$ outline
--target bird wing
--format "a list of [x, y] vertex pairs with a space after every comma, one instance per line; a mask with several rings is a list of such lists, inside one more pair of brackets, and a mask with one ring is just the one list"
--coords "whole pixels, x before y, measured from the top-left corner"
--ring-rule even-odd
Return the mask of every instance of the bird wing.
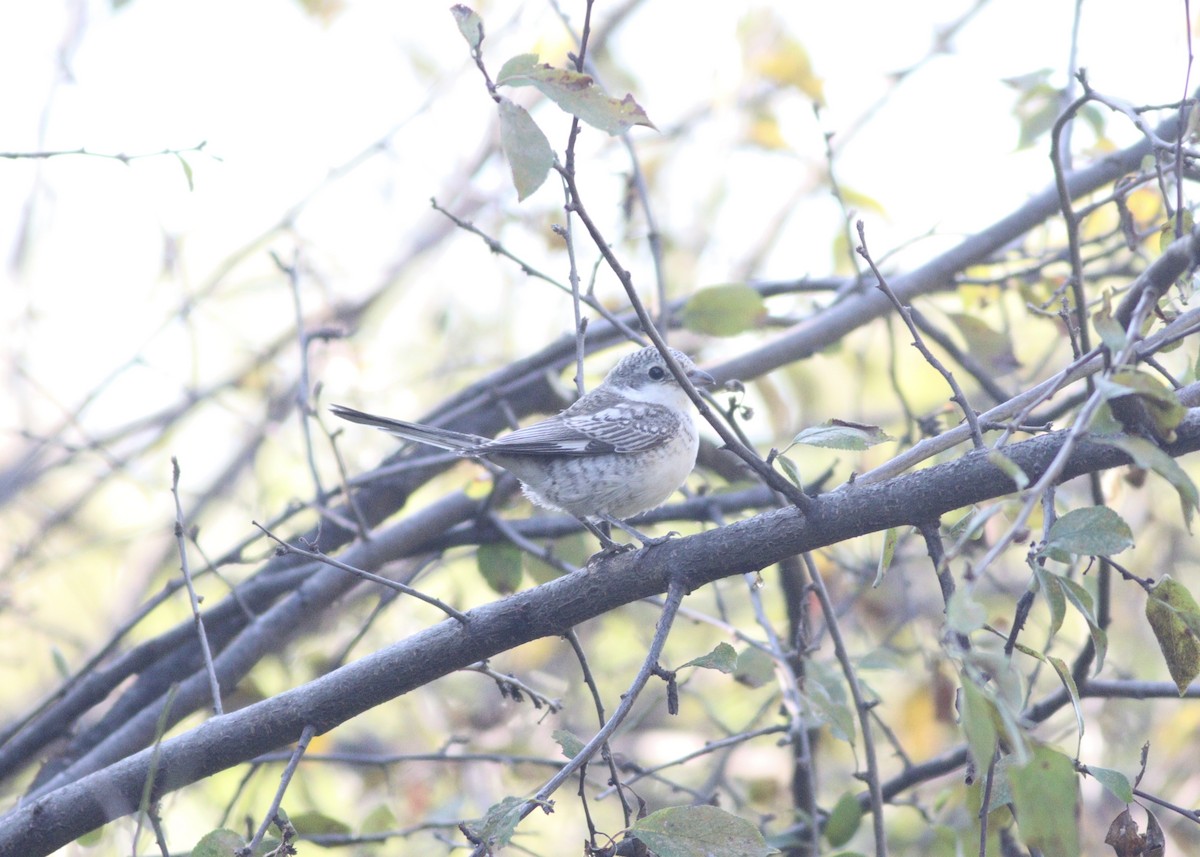
[[506, 454], [585, 456], [619, 453], [631, 453], [653, 448], [676, 429], [679, 418], [667, 408], [650, 404], [625, 402], [597, 409], [572, 413], [570, 409], [557, 417], [520, 429], [487, 444], [485, 451]]

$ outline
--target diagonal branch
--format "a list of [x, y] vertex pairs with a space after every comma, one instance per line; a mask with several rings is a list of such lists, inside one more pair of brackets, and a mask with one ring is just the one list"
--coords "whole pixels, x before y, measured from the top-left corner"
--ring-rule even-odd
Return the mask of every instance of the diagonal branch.
[[[591, 568], [469, 611], [465, 626], [451, 618], [305, 685], [208, 722], [161, 744], [152, 799], [287, 744], [310, 723], [321, 734], [361, 713], [444, 675], [536, 638], [562, 635], [567, 629], [621, 605], [665, 591], [674, 576], [683, 574], [690, 590], [721, 578], [760, 569], [791, 555], [894, 526], [915, 525], [956, 508], [1013, 492], [1013, 482], [981, 453], [973, 452], [955, 461], [883, 482], [817, 497], [805, 515], [792, 506], [651, 548], [602, 561], [602, 574]], [[61, 786], [46, 792], [0, 818], [0, 854], [45, 855], [106, 822], [136, 810], [149, 770], [151, 750], [123, 758], [116, 756], [87, 774], [60, 778]], [[1006, 454], [1034, 480], [1044, 473], [1067, 438], [1062, 430], [1010, 446]], [[1082, 438], [1060, 475], [1061, 480], [1130, 462], [1118, 449]], [[1178, 429], [1178, 439], [1165, 450], [1174, 457], [1200, 449], [1200, 410], [1192, 409]]]

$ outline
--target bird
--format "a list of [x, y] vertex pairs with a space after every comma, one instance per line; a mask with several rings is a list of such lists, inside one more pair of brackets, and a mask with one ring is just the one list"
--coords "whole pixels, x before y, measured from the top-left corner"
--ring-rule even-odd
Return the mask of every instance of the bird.
[[[631, 547], [615, 543], [595, 522], [604, 522], [624, 530], [649, 547], [670, 538], [644, 536], [625, 520], [662, 504], [683, 485], [696, 463], [699, 439], [691, 401], [657, 348], [649, 345], [618, 360], [601, 383], [558, 414], [494, 439], [367, 413], [336, 404], [329, 409], [342, 419], [380, 429], [400, 438], [452, 451], [462, 457], [490, 462], [516, 475], [526, 496], [535, 504], [549, 510], [570, 513], [598, 538], [604, 551], [614, 551]], [[715, 386], [715, 380], [680, 350], [667, 349], [691, 384], [700, 389]]]

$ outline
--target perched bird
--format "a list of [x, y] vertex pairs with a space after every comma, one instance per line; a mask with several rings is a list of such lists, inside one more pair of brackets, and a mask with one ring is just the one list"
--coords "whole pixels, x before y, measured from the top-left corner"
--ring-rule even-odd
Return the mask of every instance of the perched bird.
[[[600, 384], [557, 415], [495, 439], [372, 415], [336, 404], [330, 410], [343, 419], [378, 428], [398, 437], [453, 451], [462, 456], [489, 461], [515, 474], [531, 502], [548, 509], [566, 512], [581, 520], [600, 540], [606, 550], [618, 547], [593, 521], [597, 520], [621, 527], [648, 546], [663, 541], [640, 534], [622, 520], [659, 506], [682, 485], [695, 465], [699, 438], [690, 401], [656, 347], [646, 347], [621, 359]], [[709, 374], [697, 368], [688, 356], [674, 348], [669, 351], [693, 385], [704, 388], [715, 383]]]

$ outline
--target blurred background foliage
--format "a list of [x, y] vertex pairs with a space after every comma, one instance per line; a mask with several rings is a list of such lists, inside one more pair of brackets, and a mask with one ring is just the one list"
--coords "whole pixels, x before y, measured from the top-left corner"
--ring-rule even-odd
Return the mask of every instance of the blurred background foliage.
[[[296, 533], [319, 520], [310, 498], [340, 480], [331, 442], [318, 432], [312, 469], [296, 397], [306, 370], [318, 427], [335, 430], [322, 405], [335, 401], [407, 418], [573, 328], [571, 298], [432, 209], [429, 199], [494, 239], [525, 265], [565, 284], [563, 196], [555, 178], [519, 206], [498, 147], [493, 106], [444, 5], [373, 0], [260, 4], [69, 1], [43, 6], [5, 34], [6, 79], [22, 78], [0, 146], [16, 156], [0, 162], [0, 235], [5, 252], [0, 408], [0, 724], [14, 724], [87, 662], [149, 601], [178, 579], [169, 460], [177, 456], [195, 568], [223, 559], [197, 586], [215, 603], [274, 550], [249, 521]], [[597, 6], [591, 59], [610, 94], [633, 93], [658, 128], [631, 131], [655, 221], [638, 204], [623, 141], [586, 128], [576, 147], [582, 194], [648, 302], [656, 305], [650, 232], [661, 237], [665, 296], [682, 300], [711, 285], [751, 285], [767, 297], [752, 323], [730, 337], [678, 330], [671, 341], [708, 364], [745, 352], [832, 301], [841, 277], [863, 270], [852, 221], [863, 218], [875, 256], [889, 272], [911, 269], [1003, 216], [1052, 181], [1047, 132], [1074, 89], [1071, 4], [971, 2], [830, 4], [734, 3], [696, 7], [639, 0]], [[555, 712], [475, 671], [449, 676], [315, 739], [284, 804], [293, 818], [317, 810], [352, 838], [390, 830], [386, 845], [348, 844], [349, 853], [444, 854], [460, 820], [477, 817], [503, 796], [532, 792], [562, 757], [555, 729], [588, 738], [598, 725], [571, 649], [555, 638], [517, 647], [489, 664], [562, 704]], [[895, 738], [886, 769], [935, 757], [961, 742], [954, 699], [958, 678], [941, 649], [943, 603], [919, 535], [902, 532], [891, 569], [875, 589], [882, 533], [818, 552], [878, 722]], [[834, 485], [887, 460], [931, 425], [957, 422], [944, 385], [893, 321], [873, 321], [824, 350], [748, 383], [749, 433], [762, 452], [831, 417], [880, 426], [898, 441], [864, 451], [792, 450], [803, 477]], [[690, 595], [663, 660], [674, 668], [728, 641], [742, 655], [738, 674], [682, 669], [680, 715], [666, 715], [663, 687], [651, 685], [613, 749], [632, 766], [648, 770], [729, 736], [780, 724], [774, 671], [751, 654], [763, 636], [745, 580], [730, 578]], [[1052, 220], [916, 306], [1010, 396], [1071, 360], [1058, 309], [1068, 298], [1063, 225]], [[1097, 88], [1129, 104], [1172, 104], [1186, 92], [1186, 26], [1179, 7], [1166, 3], [1084, 2], [1075, 58]], [[269, 697], [441, 620], [434, 609], [360, 586], [287, 649], [258, 663], [227, 708]], [[777, 834], [792, 825], [791, 751], [773, 731], [637, 781], [634, 788], [652, 809], [718, 794], [721, 805]], [[1146, 787], [1187, 807], [1197, 803], [1194, 701], [1084, 700], [1083, 760], [1135, 774], [1142, 743], [1153, 742]], [[1165, 187], [1145, 182], [1085, 217], [1090, 298], [1128, 283], [1159, 251]], [[1166, 483], [1114, 471], [1101, 477], [1108, 502], [1131, 524], [1138, 547], [1126, 561], [1142, 577], [1168, 572], [1196, 588], [1196, 547]], [[283, 758], [223, 773], [164, 799], [162, 812], [173, 850], [186, 851], [207, 829], [255, 825], [275, 788]], [[971, 854], [972, 796], [959, 773], [909, 789], [886, 817], [893, 853]], [[491, 0], [475, 7], [487, 22], [487, 67], [524, 52], [562, 66], [583, 5]], [[578, 628], [603, 698], [613, 707], [642, 660], [659, 609], [639, 602]], [[830, 696], [819, 744], [821, 807], [859, 790], [860, 749], [838, 735], [848, 705], [827, 641], [817, 629], [808, 681]], [[1164, 681], [1167, 673], [1138, 601], [1117, 599], [1106, 676]], [[496, 598], [471, 548], [454, 548], [422, 570], [419, 587], [462, 609]], [[579, 804], [562, 790], [554, 815], [531, 817], [515, 841], [538, 855], [578, 848], [586, 828]], [[1092, 106], [1072, 125], [1071, 154], [1079, 166], [1139, 138], [1127, 117]], [[1018, 545], [975, 591], [991, 622], [1002, 629], [1028, 580]], [[1084, 851], [1096, 854], [1120, 801], [1087, 779], [1082, 781]], [[190, 619], [186, 594], [178, 589], [127, 629], [118, 651]], [[347, 428], [337, 442], [349, 475], [372, 469], [395, 445], [384, 435]], [[578, 242], [580, 273], [605, 307], [624, 310], [624, 293], [593, 247]], [[561, 153], [571, 120], [527, 89], [519, 98]], [[410, 501], [412, 508], [487, 475], [468, 463], [439, 476]], [[71, 853], [129, 854], [133, 822], [126, 818]], [[1200, 848], [1196, 824], [1160, 813], [1175, 854]], [[1075, 717], [1064, 708], [1038, 734], [1073, 754]], [[1160, 359], [1181, 382], [1194, 381], [1197, 347], [1190, 341]], [[787, 627], [774, 579], [764, 572], [763, 608], [773, 628]], [[1069, 658], [1089, 632], [1071, 611], [1056, 643]], [[614, 799], [590, 804], [598, 827], [613, 835], [623, 826]], [[1032, 700], [1059, 686], [1051, 671], [1026, 665]], [[34, 771], [2, 772], [4, 802], [14, 804]], [[1015, 510], [1002, 500], [981, 539], [999, 538]], [[1025, 640], [1048, 639], [1049, 615], [1033, 612]], [[389, 756], [479, 754], [477, 761], [388, 760]], [[580, 538], [557, 549], [578, 562], [592, 547]], [[722, 490], [722, 479], [700, 470], [691, 488]], [[1059, 492], [1064, 509], [1088, 503], [1085, 489]], [[313, 336], [304, 365], [296, 338], [299, 325]], [[520, 588], [547, 574], [527, 561]], [[294, 289], [276, 259], [298, 270]], [[533, 514], [514, 500], [505, 516]], [[869, 850], [865, 828], [850, 847]], [[608, 358], [590, 364], [594, 384]]]

